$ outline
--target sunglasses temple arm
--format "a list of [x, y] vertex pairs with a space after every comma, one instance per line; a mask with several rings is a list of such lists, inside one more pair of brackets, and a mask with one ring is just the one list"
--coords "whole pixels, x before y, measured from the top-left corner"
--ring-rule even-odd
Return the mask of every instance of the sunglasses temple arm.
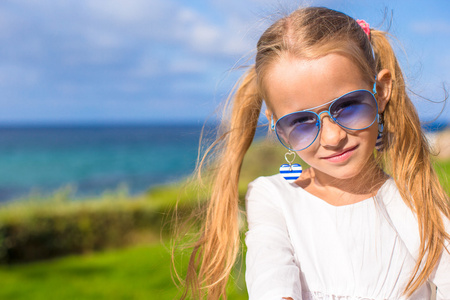
[[376, 87], [376, 82], [377, 78], [375, 75], [375, 79], [373, 87], [373, 93], [374, 95], [377, 94]]
[[273, 113], [271, 116], [271, 121], [270, 128], [273, 132], [275, 129], [275, 127], [273, 117]]

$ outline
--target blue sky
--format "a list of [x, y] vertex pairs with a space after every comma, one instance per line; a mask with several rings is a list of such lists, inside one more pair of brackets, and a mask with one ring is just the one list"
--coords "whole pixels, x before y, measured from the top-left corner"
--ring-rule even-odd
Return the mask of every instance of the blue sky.
[[[38, 0], [4, 0], [0, 4], [0, 123], [37, 123], [182, 122], [201, 122], [211, 114], [225, 97], [241, 71], [233, 71], [234, 67], [252, 59], [251, 53], [260, 34], [276, 16], [276, 11], [285, 11], [302, 3], [325, 6], [345, 12], [353, 17], [366, 20], [374, 27], [386, 28], [385, 11], [393, 12], [393, 20], [390, 32], [400, 40], [399, 57], [411, 89], [424, 97], [439, 101], [444, 97], [442, 83], [450, 84], [450, 1], [443, 0], [435, 1], [402, 0], [398, 1], [302, 1], [222, 0], [201, 1], [161, 0], [72, 0], [60, 1]], [[414, 98], [422, 119], [429, 120], [437, 115], [443, 105]], [[439, 118], [450, 122], [450, 104]]]

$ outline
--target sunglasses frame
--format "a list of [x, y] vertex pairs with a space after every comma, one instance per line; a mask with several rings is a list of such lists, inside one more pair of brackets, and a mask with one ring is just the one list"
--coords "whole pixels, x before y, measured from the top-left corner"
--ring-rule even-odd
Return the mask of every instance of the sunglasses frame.
[[[376, 79], [373, 88], [373, 92], [365, 89], [360, 89], [349, 92], [339, 97], [321, 105], [305, 110], [293, 112], [285, 115], [278, 119], [274, 125], [273, 113], [271, 117], [271, 130], [275, 132], [280, 143], [286, 148], [292, 151], [301, 151], [306, 149], [313, 144], [319, 135], [322, 127], [322, 123], [321, 116], [323, 113], [327, 113], [333, 121], [335, 123], [339, 126], [344, 129], [351, 130], [363, 130], [368, 128], [373, 125], [375, 121], [379, 122], [378, 104], [375, 95], [377, 94], [376, 89]], [[371, 124], [363, 128], [358, 129], [354, 129], [346, 127], [340, 124], [336, 120], [331, 114], [330, 109], [335, 102], [346, 96], [350, 94], [359, 91], [364, 91], [370, 93], [375, 101], [376, 115], [374, 119]], [[318, 129], [316, 134], [312, 142], [305, 147], [301, 149], [294, 149], [289, 147], [284, 144], [277, 131], [276, 128], [280, 120], [287, 116], [301, 112], [308, 112], [312, 113], [317, 116]], [[319, 113], [314, 112], [310, 110], [312, 110], [326, 105], [329, 105], [328, 109]]]

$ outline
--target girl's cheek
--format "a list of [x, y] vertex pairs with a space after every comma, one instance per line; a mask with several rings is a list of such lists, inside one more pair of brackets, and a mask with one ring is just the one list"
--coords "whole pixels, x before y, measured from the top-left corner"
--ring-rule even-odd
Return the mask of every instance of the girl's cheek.
[[310, 166], [314, 166], [314, 163], [312, 159], [314, 154], [307, 150], [310, 150], [308, 149], [306, 150], [296, 152], [299, 158], [304, 162]]

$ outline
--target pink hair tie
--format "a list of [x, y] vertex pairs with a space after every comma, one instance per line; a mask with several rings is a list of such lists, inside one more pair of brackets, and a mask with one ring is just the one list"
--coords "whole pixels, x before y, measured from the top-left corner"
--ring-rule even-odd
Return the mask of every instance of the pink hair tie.
[[366, 21], [362, 20], [358, 20], [356, 21], [364, 31], [369, 38], [370, 40], [370, 27], [368, 23]]

